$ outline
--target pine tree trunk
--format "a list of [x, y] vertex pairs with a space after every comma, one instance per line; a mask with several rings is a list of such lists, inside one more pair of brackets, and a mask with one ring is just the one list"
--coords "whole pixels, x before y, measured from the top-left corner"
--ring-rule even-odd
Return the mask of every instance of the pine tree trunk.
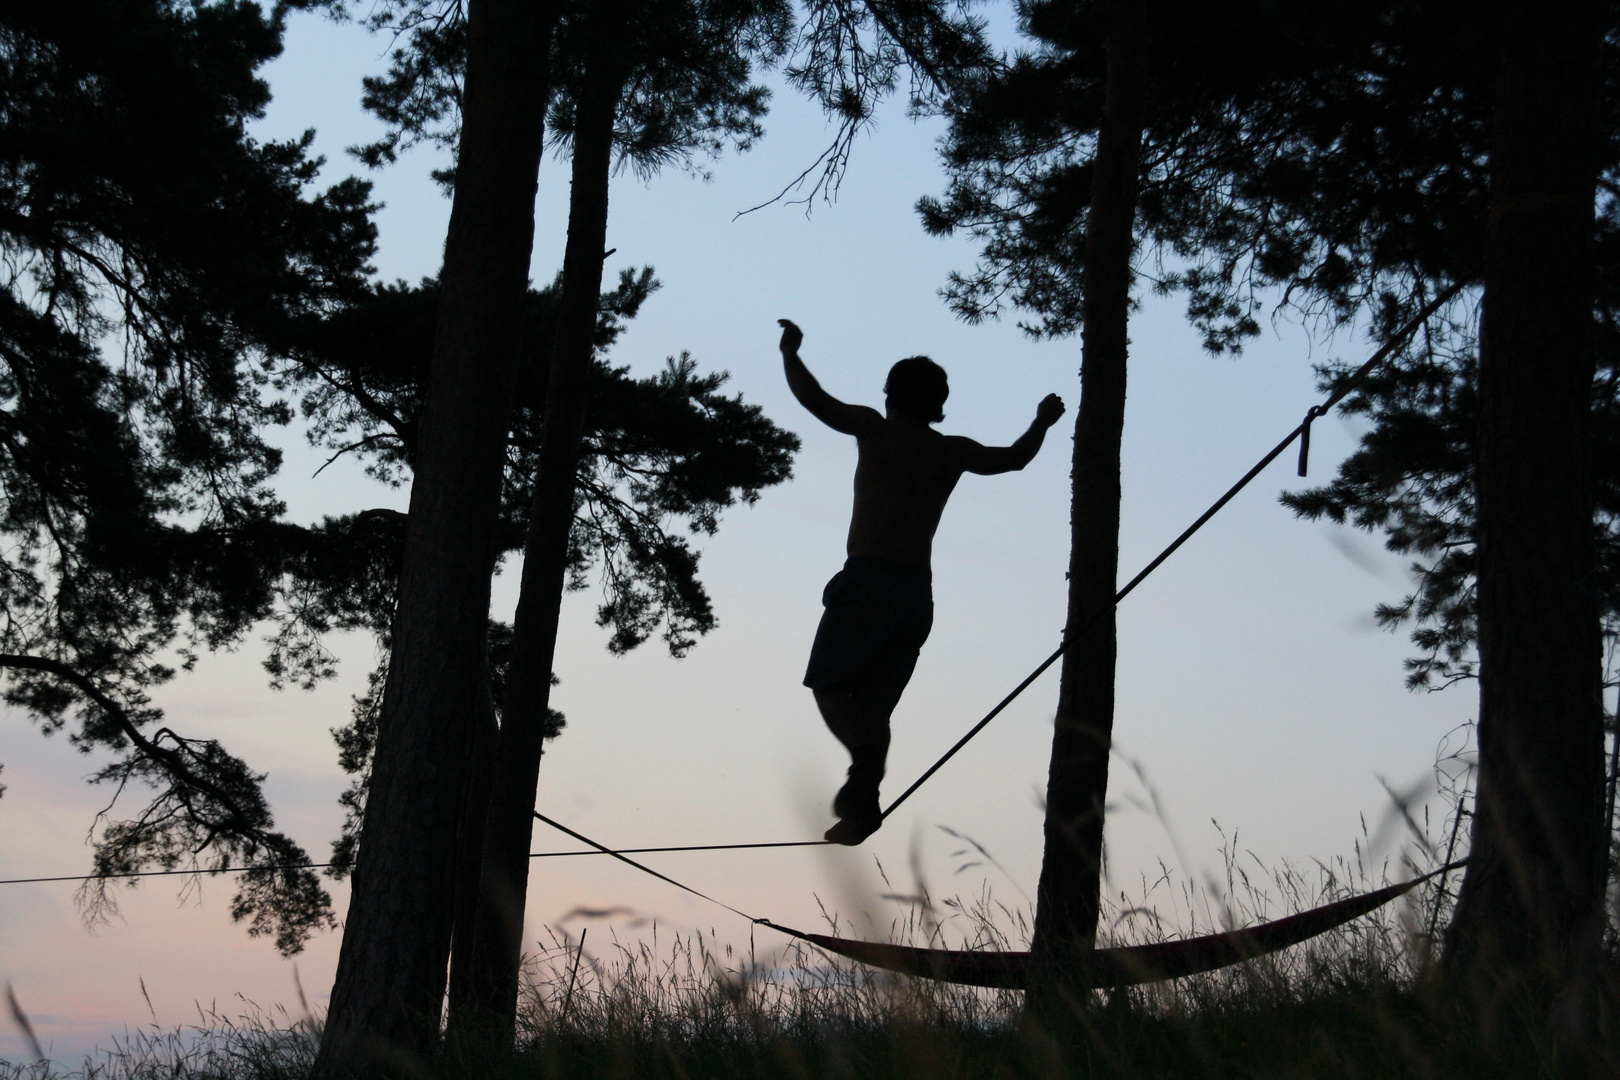
[[1596, 20], [1588, 3], [1548, 4], [1511, 0], [1498, 9], [1500, 72], [1492, 149], [1490, 237], [1482, 320], [1477, 473], [1477, 597], [1480, 689], [1478, 798], [1470, 859], [1447, 940], [1446, 967], [1474, 991], [1546, 995], [1568, 982], [1581, 956], [1598, 949], [1605, 874], [1600, 636], [1595, 577], [1590, 432], [1593, 377]]
[[552, 354], [541, 450], [523, 564], [493, 792], [486, 821], [483, 871], [472, 948], [455, 956], [450, 1019], [452, 1031], [481, 1034], [497, 1046], [511, 1042], [515, 1022], [536, 789], [549, 710], [549, 691], [566, 570], [605, 249], [613, 128], [622, 87], [621, 59], [612, 41], [622, 4], [599, 2], [592, 11], [591, 46], [576, 115], [569, 222], [559, 315]]
[[458, 845], [458, 859], [449, 982], [449, 1030], [454, 1034], [457, 1002], [466, 998], [466, 983], [470, 967], [459, 959], [470, 955], [476, 933], [478, 901], [483, 876], [487, 815], [494, 787], [500, 736], [499, 725], [490, 686], [487, 679], [482, 691], [475, 730], [471, 770]]
[[391, 657], [349, 911], [316, 1072], [321, 1075], [397, 1073], [418, 1067], [436, 1048], [452, 926], [458, 842], [483, 683], [491, 566], [521, 316], [526, 293], [546, 94], [545, 45], [555, 13], [550, 5], [519, 0], [472, 0], [455, 198], [446, 243], [432, 370], [421, 422]]
[[[1141, 129], [1142, 87], [1137, 4], [1117, 3], [1106, 41], [1107, 81], [1104, 116], [1096, 150], [1084, 254], [1081, 402], [1077, 411], [1072, 474], [1071, 549], [1066, 640], [1048, 779], [1042, 870], [1038, 886], [1029, 1010], [1051, 1029], [1082, 1004], [1087, 984], [1085, 968], [1094, 945], [1099, 906], [1105, 799], [1113, 722], [1116, 637], [1113, 598], [1116, 588], [1120, 510], [1120, 454], [1126, 394], [1127, 330]], [[1081, 630], [1101, 612], [1102, 616], [1086, 633]]]

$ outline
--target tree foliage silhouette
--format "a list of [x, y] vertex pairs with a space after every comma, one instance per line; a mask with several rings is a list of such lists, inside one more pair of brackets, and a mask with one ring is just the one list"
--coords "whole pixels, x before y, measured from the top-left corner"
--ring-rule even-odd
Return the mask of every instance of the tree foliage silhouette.
[[[747, 80], [754, 63], [775, 63], [802, 46], [804, 64], [789, 63], [788, 78], [810, 87], [839, 118], [839, 139], [847, 139], [869, 122], [872, 102], [896, 88], [896, 75], [914, 65], [918, 43], [974, 40], [977, 24], [945, 16], [943, 5], [907, 3], [809, 4], [814, 17], [795, 32], [786, 3], [703, 3], [628, 6], [612, 42], [621, 71], [611, 140], [628, 163], [645, 171], [675, 161], [690, 167], [728, 143], [744, 146], [756, 136], [766, 94]], [[388, 136], [362, 151], [378, 162], [388, 161], [412, 142], [426, 138], [460, 146], [456, 167], [439, 176], [460, 201], [469, 174], [466, 150], [478, 57], [478, 5], [469, 6], [464, 24], [459, 5], [410, 3], [387, 6], [375, 21], [405, 32], [386, 75], [367, 83], [368, 103], [394, 127]], [[583, 94], [592, 23], [597, 14], [592, 5], [560, 5], [547, 47], [526, 39], [531, 67], [545, 69], [553, 130], [578, 142], [592, 94]], [[508, 680], [508, 693], [517, 692], [542, 727], [545, 713], [534, 708], [548, 681], [534, 678], [545, 664], [545, 632], [532, 635], [514, 626], [513, 650], [531, 692]], [[823, 168], [814, 190], [835, 184], [848, 154], [833, 153], [816, 164]], [[464, 814], [457, 844], [465, 845], [478, 831], [475, 814]], [[555, 587], [546, 586], [544, 599], [530, 594], [520, 600], [520, 625], [527, 602], [555, 605]], [[423, 970], [417, 1012], [426, 1016], [432, 975]], [[498, 798], [514, 807], [533, 797], [531, 780], [524, 792]], [[503, 761], [538, 757], [539, 738], [521, 755], [503, 755]], [[642, 619], [640, 602], [619, 612], [631, 621]], [[378, 828], [403, 829], [402, 823], [378, 814]], [[418, 1025], [420, 1037], [405, 1038], [406, 1045], [425, 1048], [427, 1035]], [[685, 382], [684, 366], [671, 369], [669, 384]], [[479, 769], [474, 768], [471, 793], [476, 806]], [[521, 828], [509, 830], [513, 838], [529, 829], [526, 809]], [[565, 270], [563, 305], [570, 308], [568, 276]], [[463, 713], [471, 717], [477, 706], [466, 701]], [[573, 470], [563, 468], [557, 478], [567, 482]], [[360, 1029], [383, 1034], [363, 1020]]]
[[[659, 283], [650, 268], [622, 272], [615, 287], [600, 296], [587, 394], [587, 413], [568, 563], [570, 589], [602, 588], [596, 621], [610, 631], [609, 648], [624, 653], [656, 634], [674, 655], [681, 655], [717, 623], [690, 537], [715, 534], [725, 508], [755, 502], [763, 489], [787, 478], [797, 441], [735, 395], [724, 394], [725, 373], [702, 373], [689, 353], [669, 358], [662, 373], [637, 378], [605, 357]], [[419, 421], [438, 293], [435, 282], [378, 286], [362, 301], [296, 327], [284, 343], [293, 365], [283, 376], [295, 384], [310, 436], [331, 453], [355, 456], [373, 478], [395, 485], [411, 481], [412, 432]], [[318, 679], [331, 661], [323, 636], [341, 629], [373, 633], [385, 650], [395, 598], [405, 515], [364, 508], [321, 525], [319, 555], [299, 565], [291, 586], [298, 591], [297, 622], [282, 625], [271, 660], [286, 679]], [[560, 282], [528, 294], [497, 535], [502, 557], [522, 550], [540, 446]], [[371, 691], [358, 697], [352, 720], [337, 733], [342, 764], [359, 778], [344, 798], [350, 817], [332, 855], [339, 875], [352, 869], [386, 661], [371, 675]], [[503, 700], [511, 627], [491, 624], [490, 669], [497, 708]], [[553, 717], [551, 735], [561, 730], [561, 715]]]
[[[366, 184], [350, 179], [317, 191], [309, 141], [259, 143], [245, 134], [270, 97], [255, 70], [281, 52], [281, 16], [244, 3], [102, 2], [10, 4], [0, 18], [0, 237], [6, 268], [0, 307], [0, 529], [5, 535], [0, 640], [8, 703], [29, 712], [47, 733], [67, 728], [77, 750], [113, 755], [91, 778], [117, 792], [94, 839], [95, 873], [247, 864], [230, 911], [288, 954], [331, 918], [327, 899], [298, 844], [276, 829], [256, 772], [214, 740], [190, 738], [165, 724], [149, 693], [208, 650], [234, 645], [281, 606], [282, 569], [302, 545], [269, 484], [281, 460], [263, 431], [290, 418], [273, 385], [273, 343], [293, 320], [337, 308], [362, 293], [374, 237]], [[114, 901], [104, 878], [88, 880], [80, 895], [92, 915], [107, 913]], [[113, 816], [131, 786], [153, 788], [156, 796], [134, 814]]]
[[1047, 793], [1046, 842], [1033, 947], [1037, 959], [1030, 998], [1037, 1012], [1064, 1011], [1085, 982], [1085, 965], [1095, 940], [1113, 701], [1115, 641], [1112, 607], [1118, 556], [1119, 449], [1124, 419], [1128, 319], [1138, 246], [1204, 259], [1174, 284], [1187, 288], [1212, 346], [1234, 345], [1256, 329], [1251, 310], [1221, 293], [1224, 248], [1209, 248], [1233, 222], [1237, 204], [1228, 182], [1227, 159], [1251, 153], [1255, 121], [1277, 94], [1315, 79], [1331, 41], [1338, 48], [1351, 14], [1339, 11], [1295, 19], [1261, 3], [1155, 4], [1056, 1], [1021, 5], [1021, 28], [1035, 47], [967, 86], [951, 104], [952, 125], [943, 152], [951, 180], [946, 196], [918, 204], [926, 229], [939, 234], [965, 231], [983, 244], [978, 268], [950, 278], [946, 297], [969, 321], [998, 315], [1009, 303], [1039, 316], [1024, 328], [1039, 336], [1082, 332], [1081, 403], [1076, 418], [1068, 629]]
[[[1156, 64], [1147, 97], [1137, 231], [1142, 265], [1152, 265], [1159, 290], [1185, 292], [1189, 315], [1211, 351], [1236, 350], [1255, 332], [1268, 295], [1325, 329], [1361, 322], [1381, 342], [1432, 296], [1456, 282], [1479, 282], [1489, 235], [1492, 129], [1501, 51], [1511, 45], [1494, 22], [1448, 0], [1419, 4], [1352, 4], [1284, 13], [1265, 4], [1178, 5], [1148, 33]], [[1036, 51], [1013, 61], [955, 116], [945, 155], [953, 177], [945, 198], [921, 203], [925, 225], [936, 231], [966, 230], [984, 243], [979, 266], [949, 282], [951, 302], [969, 319], [995, 316], [1010, 304], [1035, 313], [1031, 333], [1067, 333], [1081, 322], [1089, 193], [1099, 112], [1096, 14], [1106, 5], [1051, 3], [1022, 8]], [[1416, 619], [1413, 683], [1472, 675], [1474, 479], [1476, 428], [1474, 294], [1466, 294], [1343, 406], [1376, 422], [1333, 485], [1286, 497], [1295, 510], [1387, 529], [1391, 547], [1424, 556], [1417, 592], [1379, 612], [1387, 622]], [[1613, 360], [1600, 360], [1594, 420], [1595, 506], [1603, 616], [1613, 627], [1614, 499], [1613, 411]], [[1595, 225], [1602, 283], [1613, 212], [1614, 119], [1609, 110], [1597, 120], [1596, 158], [1608, 190]], [[1613, 99], [1615, 24], [1611, 5], [1602, 5], [1600, 43], [1603, 110]], [[1598, 343], [1609, 337], [1608, 285], [1600, 284]], [[1330, 363], [1321, 370], [1324, 386], [1337, 385], [1350, 368]]]
[[556, 4], [477, 0], [468, 5], [467, 48], [456, 178], [421, 410], [413, 432], [412, 484], [371, 763], [349, 908], [326, 1025], [315, 1065], [317, 1076], [378, 1073], [432, 1052], [438, 1031], [458, 876], [457, 853], [464, 807], [474, 778], [473, 732], [488, 706], [488, 628], [491, 576], [499, 545], [498, 524], [534, 233], [534, 197], [544, 140], [544, 109], [550, 88], [547, 44], [560, 11]]
[[[1265, 299], [1283, 290], [1283, 308], [1327, 331], [1361, 322], [1379, 344], [1429, 298], [1456, 280], [1473, 280], [1483, 262], [1492, 74], [1490, 33], [1455, 4], [1435, 2], [1392, 8], [1380, 22], [1376, 5], [1347, 6], [1317, 31], [1302, 17], [1291, 49], [1268, 50], [1302, 58], [1296, 76], [1273, 79], [1245, 105], [1200, 113], [1192, 131], [1180, 120], [1149, 137], [1153, 170], [1145, 176], [1138, 222], [1157, 290], [1186, 292], [1188, 314], [1211, 351], [1238, 350], [1258, 329]], [[1284, 497], [1303, 513], [1385, 530], [1393, 551], [1423, 557], [1415, 593], [1379, 610], [1389, 625], [1410, 619], [1419, 653], [1408, 667], [1417, 686], [1470, 675], [1472, 642], [1469, 465], [1477, 293], [1467, 293], [1342, 404], [1374, 424], [1334, 484]], [[946, 156], [953, 175], [945, 197], [921, 202], [925, 225], [938, 230], [966, 230], [984, 242], [979, 266], [951, 278], [949, 297], [966, 318], [995, 317], [1011, 306], [1034, 314], [1033, 333], [1064, 333], [1077, 327], [1081, 265], [1073, 239], [1083, 228], [1086, 131], [1039, 102], [1082, 99], [1086, 90], [1061, 86], [1061, 66], [1036, 54], [1014, 63], [1004, 83], [987, 86], [984, 105], [958, 118]], [[1614, 154], [1606, 134], [1597, 230], [1600, 274], [1612, 274]], [[1612, 369], [1612, 300], [1599, 298], [1599, 366]], [[1612, 510], [1599, 507], [1598, 525], [1606, 566], [1617, 567]], [[1601, 375], [1596, 384], [1599, 430], [1616, 407], [1614, 377]], [[1329, 362], [1319, 368], [1322, 388], [1333, 389], [1359, 362]], [[1600, 490], [1613, 490], [1612, 455], [1597, 455]], [[1612, 80], [1613, 41], [1604, 42], [1602, 71]], [[1243, 23], [1246, 31], [1274, 41], [1266, 24]], [[1031, 22], [1031, 33], [1053, 33], [1051, 19]], [[1204, 40], [1214, 40], [1219, 27], [1200, 27]]]
[[[422, 648], [402, 643], [399, 632], [413, 603], [432, 605], [431, 592], [444, 590], [440, 575], [412, 586], [409, 539], [392, 649], [396, 657], [384, 686], [372, 780], [357, 867], [357, 889], [350, 911], [363, 913], [359, 934], [351, 921], [344, 954], [356, 956], [352, 969], [341, 965], [333, 1012], [336, 1036], [322, 1061], [337, 1064], [358, 1041], [377, 1038], [416, 1053], [427, 1050], [434, 1036], [424, 1023], [443, 991], [442, 966], [433, 958], [452, 921], [446, 912], [467, 907], [465, 884], [451, 888], [443, 876], [448, 859], [462, 867], [463, 881], [480, 832], [480, 786], [485, 784], [478, 746], [486, 725], [472, 718], [479, 713], [479, 690], [462, 685], [460, 705], [449, 711], [468, 720], [460, 739], [442, 719], [428, 720], [428, 710], [399, 701], [418, 720], [388, 721], [401, 655]], [[456, 168], [440, 176], [460, 206], [473, 206], [466, 185], [488, 181], [483, 170], [497, 163], [492, 160], [476, 164], [467, 149], [481, 117], [474, 105], [482, 99], [472, 91], [481, 78], [522, 81], [523, 93], [499, 95], [501, 122], [521, 126], [525, 147], [548, 113], [553, 130], [579, 144], [592, 95], [577, 92], [591, 81], [578, 76], [598, 13], [591, 5], [556, 5], [540, 20], [493, 2], [468, 6], [464, 25], [458, 5], [390, 5], [378, 19], [409, 30], [386, 75], [368, 84], [368, 102], [396, 127], [391, 135], [363, 152], [382, 163], [416, 138], [452, 139], [458, 147]], [[745, 146], [756, 134], [765, 94], [746, 80], [756, 48], [774, 56], [786, 26], [781, 3], [638, 5], [616, 26], [615, 61], [623, 72], [614, 91], [621, 106], [607, 110], [615, 123], [609, 137], [640, 167], [651, 168], [671, 160], [689, 163], [731, 141]], [[502, 757], [536, 762], [550, 716], [545, 706], [550, 651], [543, 630], [537, 636], [525, 629], [525, 612], [536, 599], [528, 584], [533, 545], [525, 559], [525, 585], [511, 639], [504, 727], [510, 733], [520, 726], [534, 735], [522, 753]], [[408, 932], [379, 911], [391, 904], [362, 880], [378, 843], [401, 853], [405, 862], [431, 860], [436, 865], [422, 868], [433, 897], [419, 905], [431, 920]], [[442, 801], [429, 810], [421, 799], [445, 797], [443, 780], [428, 796], [426, 774], [385, 752], [393, 729], [404, 742], [419, 737], [445, 740], [443, 750], [470, 764], [455, 785], [463, 800], [457, 815]], [[605, 618], [630, 631], [616, 642], [623, 647], [642, 639], [668, 610], [706, 608], [707, 599], [689, 589], [661, 596], [640, 587], [614, 589], [612, 611]], [[566, 339], [589, 338], [589, 321], [597, 287], [566, 267], [560, 301], [563, 311], [584, 310], [585, 331], [560, 326], [552, 371], [554, 393]], [[436, 854], [403, 855], [411, 821], [378, 807], [377, 771], [405, 769], [387, 783], [390, 803], [431, 815], [433, 836], [426, 841]], [[463, 612], [450, 622], [423, 615], [437, 644], [434, 654], [485, 646], [485, 628], [474, 628]], [[620, 553], [648, 565], [675, 565], [691, 559], [684, 543], [670, 543], [667, 535], [657, 545], [625, 546]], [[719, 401], [713, 386], [702, 388], [689, 362], [674, 365], [659, 384], [690, 400]], [[478, 406], [456, 412], [455, 424], [484, 425], [506, 405], [494, 391]], [[549, 500], [562, 536], [574, 531], [570, 497], [536, 501], [536, 522], [547, 516]], [[680, 512], [713, 527], [710, 494], [683, 503]], [[678, 488], [632, 476], [627, 482], [645, 498], [664, 498]], [[480, 39], [480, 17], [494, 27], [509, 17], [523, 24], [521, 41], [505, 30]], [[498, 211], [479, 201], [482, 215], [503, 214], [515, 221], [521, 208], [513, 189]], [[405, 993], [392, 968], [409, 950], [412, 969]], [[575, 484], [578, 470], [568, 466], [553, 472], [558, 483]], [[502, 804], [533, 803], [532, 780], [525, 795], [500, 796]], [[670, 623], [672, 648], [688, 645], [686, 631]], [[627, 536], [646, 531], [621, 521], [610, 528]], [[542, 459], [558, 441], [550, 429], [540, 444]], [[510, 312], [480, 322], [484, 327], [508, 325]], [[425, 473], [418, 468], [413, 485], [413, 502], [422, 491]], [[547, 429], [578, 426], [548, 414]], [[491, 263], [485, 259], [477, 272], [490, 288]], [[532, 220], [532, 189], [521, 207], [522, 217]], [[587, 259], [598, 276], [601, 242]], [[765, 452], [779, 454], [785, 475], [787, 443]], [[424, 844], [420, 820], [408, 843]], [[692, 580], [690, 565], [667, 580]], [[447, 309], [441, 301], [439, 338], [442, 342]], [[504, 364], [497, 352], [488, 352], [484, 362]], [[446, 283], [450, 280], [452, 242], [447, 248]], [[470, 581], [458, 605], [474, 599]], [[436, 408], [432, 390], [423, 402], [427, 411]], [[413, 513], [410, 528], [430, 528]], [[471, 677], [471, 668], [458, 669], [457, 682]], [[569, 264], [576, 264], [572, 223]], [[444, 553], [424, 550], [424, 558], [437, 561]], [[701, 473], [692, 471], [682, 480], [702, 482]], [[469, 505], [462, 518], [486, 513]], [[516, 343], [521, 329], [502, 330]], [[448, 701], [444, 691], [436, 690], [427, 696]], [[561, 580], [544, 591], [560, 595]], [[441, 361], [436, 358], [432, 370], [437, 380]], [[471, 533], [456, 543], [472, 543]], [[554, 608], [557, 597], [544, 598]]]

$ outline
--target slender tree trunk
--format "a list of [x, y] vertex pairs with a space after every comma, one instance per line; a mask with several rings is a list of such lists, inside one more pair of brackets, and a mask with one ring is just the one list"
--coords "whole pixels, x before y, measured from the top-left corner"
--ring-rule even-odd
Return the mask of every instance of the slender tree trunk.
[[1446, 967], [1476, 992], [1554, 994], [1598, 948], [1605, 874], [1604, 780], [1599, 615], [1595, 583], [1590, 427], [1593, 377], [1596, 20], [1590, 3], [1545, 4], [1507, 0], [1498, 7], [1500, 74], [1493, 136], [1489, 254], [1483, 307], [1477, 473], [1477, 594], [1480, 687], [1478, 796], [1470, 859], [1447, 940]]
[[470, 0], [468, 58], [454, 203], [446, 244], [432, 371], [421, 423], [391, 658], [351, 900], [317, 1070], [321, 1075], [394, 1073], [416, 1068], [436, 1047], [451, 937], [458, 844], [482, 689], [493, 547], [522, 307], [525, 299], [546, 94], [545, 46], [555, 14], [551, 5], [523, 0]]
[[549, 709], [550, 681], [566, 574], [590, 368], [602, 280], [614, 122], [622, 87], [622, 62], [613, 40], [623, 4], [600, 1], [592, 11], [591, 44], [576, 117], [569, 221], [561, 300], [547, 393], [543, 439], [526, 544], [493, 790], [486, 820], [483, 871], [472, 949], [456, 956], [450, 1024], [457, 1032], [477, 1031], [502, 1045], [512, 1039], [518, 991], [530, 847], [538, 776]]
[[[1094, 945], [1099, 906], [1105, 801], [1113, 720], [1116, 637], [1114, 610], [1120, 512], [1120, 454], [1126, 394], [1127, 330], [1143, 93], [1137, 4], [1116, 3], [1106, 41], [1107, 81], [1104, 116], [1096, 150], [1084, 255], [1081, 399], [1076, 419], [1072, 481], [1071, 550], [1066, 641], [1048, 780], [1043, 863], [1038, 886], [1029, 1008], [1050, 1029], [1081, 1004], [1087, 987], [1086, 966]], [[1101, 617], [1086, 633], [1083, 626], [1101, 613]]]

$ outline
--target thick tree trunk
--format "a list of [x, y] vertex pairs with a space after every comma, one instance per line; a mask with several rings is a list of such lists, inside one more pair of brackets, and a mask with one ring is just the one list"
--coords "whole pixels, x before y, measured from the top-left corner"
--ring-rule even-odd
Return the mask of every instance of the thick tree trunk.
[[1590, 3], [1546, 4], [1509, 0], [1497, 10], [1501, 66], [1492, 147], [1490, 245], [1483, 307], [1477, 473], [1477, 595], [1480, 685], [1478, 798], [1470, 859], [1447, 942], [1446, 967], [1476, 991], [1546, 994], [1567, 983], [1583, 954], [1594, 955], [1600, 931], [1605, 869], [1600, 641], [1595, 573], [1590, 449], [1593, 355], [1596, 23]]
[[476, 933], [478, 901], [483, 875], [487, 814], [494, 787], [500, 736], [499, 725], [490, 686], [486, 680], [481, 696], [480, 707], [475, 726], [470, 780], [466, 786], [467, 798], [462, 810], [462, 825], [458, 841], [456, 886], [449, 983], [449, 1015], [451, 1031], [455, 1030], [456, 1002], [466, 999], [469, 965], [457, 959], [469, 956]]
[[555, 14], [551, 5], [518, 0], [472, 0], [469, 12], [469, 47], [454, 205], [447, 237], [432, 371], [421, 423], [390, 665], [352, 895], [317, 1070], [320, 1074], [404, 1072], [434, 1051], [439, 1031], [453, 914], [458, 842], [482, 690], [493, 547], [522, 307], [525, 299], [546, 94], [545, 43]]
[[570, 210], [561, 299], [547, 395], [542, 446], [526, 543], [493, 789], [485, 825], [483, 876], [471, 949], [456, 956], [449, 1026], [456, 1032], [477, 1033], [500, 1045], [512, 1039], [518, 994], [530, 846], [538, 776], [549, 709], [550, 681], [566, 574], [590, 368], [602, 280], [614, 122], [622, 87], [621, 62], [612, 40], [622, 5], [603, 1], [593, 11], [592, 41], [576, 116]]
[[1120, 454], [1126, 394], [1127, 329], [1140, 146], [1143, 83], [1136, 4], [1117, 3], [1107, 40], [1107, 85], [1103, 124], [1098, 136], [1084, 254], [1081, 398], [1075, 426], [1067, 630], [1047, 790], [1043, 864], [1038, 886], [1029, 1005], [1032, 1014], [1050, 1027], [1080, 1005], [1086, 988], [1085, 965], [1094, 946], [1099, 906], [1105, 801], [1113, 721], [1116, 638], [1113, 599], [1116, 588], [1120, 502]]

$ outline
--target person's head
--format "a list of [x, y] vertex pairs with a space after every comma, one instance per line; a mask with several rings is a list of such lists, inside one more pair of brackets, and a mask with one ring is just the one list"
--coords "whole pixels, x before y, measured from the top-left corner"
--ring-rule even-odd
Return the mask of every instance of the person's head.
[[900, 360], [891, 368], [884, 386], [888, 407], [891, 412], [918, 417], [929, 423], [939, 422], [944, 419], [943, 405], [949, 394], [947, 375], [941, 367], [926, 356], [914, 356]]

